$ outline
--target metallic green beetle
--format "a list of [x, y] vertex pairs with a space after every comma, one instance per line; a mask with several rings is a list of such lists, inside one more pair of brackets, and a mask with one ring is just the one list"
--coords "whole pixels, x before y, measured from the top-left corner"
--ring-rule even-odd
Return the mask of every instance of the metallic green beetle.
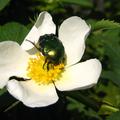
[[46, 64], [47, 66], [47, 70], [49, 70], [49, 66], [52, 65], [56, 65], [62, 62], [64, 62], [65, 58], [65, 52], [64, 47], [61, 41], [60, 41], [56, 35], [52, 34], [46, 34], [42, 36], [40, 36], [38, 43], [39, 47], [38, 47], [32, 42], [28, 40], [27, 41], [31, 42], [45, 57], [45, 63], [43, 65], [43, 69]]

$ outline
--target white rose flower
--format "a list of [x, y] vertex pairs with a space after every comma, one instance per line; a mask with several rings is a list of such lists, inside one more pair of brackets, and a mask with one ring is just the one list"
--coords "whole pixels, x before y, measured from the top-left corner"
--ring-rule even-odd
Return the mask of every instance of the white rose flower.
[[[56, 27], [52, 19], [51, 15], [47, 12], [41, 12], [35, 24], [25, 38], [21, 46], [17, 43], [12, 41], [5, 41], [0, 43], [0, 88], [6, 87], [10, 94], [27, 106], [32, 107], [41, 107], [50, 105], [54, 103], [58, 100], [58, 96], [56, 90], [63, 91], [77, 90], [86, 89], [91, 87], [97, 83], [102, 69], [100, 61], [96, 59], [91, 59], [84, 62], [78, 63], [83, 55], [85, 48], [85, 40], [88, 35], [90, 31], [90, 26], [88, 26], [84, 20], [79, 17], [75, 16], [69, 18], [64, 21], [61, 25], [58, 31], [58, 38], [62, 43], [64, 47], [66, 56], [66, 62], [55, 65], [48, 70], [47, 67], [43, 68], [43, 64], [45, 63], [45, 56], [40, 53], [31, 42], [37, 44], [39, 40], [40, 36], [47, 34], [56, 34]], [[21, 78], [26, 80], [22, 81], [19, 81]], [[32, 42], [25, 41], [29, 40]]]

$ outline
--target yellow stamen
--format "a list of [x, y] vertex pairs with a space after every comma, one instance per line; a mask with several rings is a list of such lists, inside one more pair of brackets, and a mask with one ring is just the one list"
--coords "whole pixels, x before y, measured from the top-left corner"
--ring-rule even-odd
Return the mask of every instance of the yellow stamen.
[[43, 68], [44, 63], [45, 61], [45, 57], [43, 56], [39, 53], [38, 53], [36, 54], [35, 55], [35, 56], [30, 58], [28, 63], [27, 72], [27, 76], [31, 78], [33, 80], [39, 84], [48, 84], [54, 82], [54, 81], [59, 79], [60, 76], [61, 78], [61, 73], [63, 72], [64, 68], [64, 63], [59, 63], [61, 64], [51, 66], [49, 70], [47, 70], [47, 67], [45, 67]]

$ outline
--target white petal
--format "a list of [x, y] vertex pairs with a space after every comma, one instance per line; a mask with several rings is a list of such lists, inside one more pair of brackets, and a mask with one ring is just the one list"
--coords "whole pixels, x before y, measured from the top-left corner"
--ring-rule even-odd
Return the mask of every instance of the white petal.
[[21, 101], [27, 106], [32, 107], [42, 107], [50, 105], [56, 102], [57, 102], [58, 98], [55, 88], [53, 84], [47, 85], [39, 85], [34, 82], [35, 81], [30, 80], [26, 82], [27, 81], [23, 82], [19, 82], [15, 80], [12, 80], [8, 82], [7, 88], [10, 93], [11, 94], [16, 98]]
[[66, 91], [80, 89], [78, 90], [83, 89], [89, 88], [96, 84], [98, 81], [99, 76], [100, 76], [101, 71], [102, 67], [101, 69], [101, 62], [100, 64], [99, 60], [95, 59], [91, 59], [84, 62], [80, 63], [79, 63], [68, 68], [66, 70], [63, 74], [63, 76], [60, 80], [55, 83], [56, 86], [58, 90], [62, 91]]
[[84, 52], [85, 46], [85, 40], [90, 30], [90, 26], [88, 26], [84, 20], [79, 17], [75, 16], [73, 17], [71, 17], [65, 20], [61, 25], [59, 31], [59, 38], [62, 42], [65, 48], [65, 51], [67, 55], [67, 64], [70, 65], [71, 65], [78, 62], [81, 58]]
[[21, 45], [24, 50], [28, 50], [34, 47], [30, 42], [26, 41], [26, 39], [31, 41], [35, 43], [37, 43], [40, 37], [41, 36], [45, 34], [49, 34], [54, 33], [54, 35], [56, 31], [56, 27], [52, 19], [51, 15], [47, 12], [43, 12], [41, 13], [40, 13], [39, 17], [38, 17], [36, 22], [35, 24], [30, 31], [24, 40], [22, 44], [23, 45]]
[[22, 50], [20, 46], [15, 42], [9, 41], [4, 41], [6, 42], [1, 42], [0, 45], [0, 88], [3, 88], [6, 84], [10, 76], [16, 75], [19, 74], [19, 75], [24, 73], [26, 68], [28, 57], [29, 56], [26, 52]]

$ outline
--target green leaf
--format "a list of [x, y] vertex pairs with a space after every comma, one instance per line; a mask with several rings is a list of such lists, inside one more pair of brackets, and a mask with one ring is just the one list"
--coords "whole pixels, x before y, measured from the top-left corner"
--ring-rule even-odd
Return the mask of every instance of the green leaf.
[[[102, 73], [102, 77], [106, 79], [110, 80], [118, 86], [120, 87], [120, 63], [119, 65], [120, 61], [120, 53], [119, 55], [120, 51], [120, 28], [115, 28], [117, 29], [110, 29], [105, 31], [99, 32], [96, 33], [98, 34], [92, 34], [89, 39], [89, 46], [94, 49], [90, 50], [93, 57], [95, 53], [95, 57], [97, 57], [101, 58], [102, 63], [104, 71]], [[94, 52], [95, 51], [97, 52]]]
[[23, 40], [26, 35], [27, 35], [28, 31], [28, 30], [25, 26], [15, 22], [10, 22], [12, 23], [8, 23], [2, 26], [0, 26], [0, 41], [8, 40], [17, 41], [18, 43], [22, 43]]
[[[114, 83], [120, 87], [120, 73], [119, 72], [120, 70], [115, 70], [118, 68], [115, 69], [114, 67], [112, 72], [112, 69], [111, 71], [109, 70], [104, 71], [102, 75], [102, 77], [106, 78], [110, 80]], [[117, 64], [117, 63], [116, 62], [116, 64]]]
[[119, 111], [120, 103], [120, 88], [116, 86], [116, 85], [111, 82], [110, 81], [107, 85], [99, 84], [96, 88], [96, 92], [98, 95], [103, 94], [105, 95], [102, 97], [97, 98], [100, 100], [101, 98], [101, 103], [103, 103], [100, 108], [99, 111], [100, 114], [107, 114], [107, 115], [112, 113], [113, 112]]
[[10, 0], [0, 0], [0, 12], [2, 10], [9, 4]]
[[78, 91], [73, 91], [75, 92], [70, 91], [72, 92], [64, 92], [65, 95], [70, 97], [84, 104], [85, 104], [91, 108], [95, 110], [98, 110], [100, 106], [95, 100], [90, 98], [82, 93]]
[[111, 29], [120, 28], [120, 24], [116, 22], [108, 20], [103, 20], [105, 19], [102, 20], [97, 22], [91, 25], [92, 27], [93, 32], [94, 31], [99, 30]]
[[108, 64], [107, 62], [108, 66], [107, 65], [108, 69], [109, 70], [105, 70], [104, 74], [103, 72], [103, 77], [106, 78], [107, 78], [120, 87], [120, 63], [119, 65], [120, 59], [120, 43], [119, 45], [120, 41], [120, 28], [118, 29], [110, 30], [106, 32], [102, 35], [100, 36], [102, 36], [105, 52], [105, 54], [108, 58]]
[[100, 109], [99, 112], [99, 114], [104, 115], [109, 115], [113, 113], [114, 112], [120, 111], [119, 110], [119, 109], [113, 106], [108, 105], [104, 104], [103, 104]]
[[86, 108], [86, 105], [81, 103], [82, 102], [77, 101], [77, 100], [70, 97], [67, 97], [67, 98], [69, 102], [67, 106], [67, 109], [70, 111], [77, 110], [78, 112], [83, 114], [84, 112], [85, 116], [89, 116], [89, 118], [92, 117], [92, 118], [96, 118], [97, 120], [101, 120], [100, 117], [97, 112], [90, 108]]
[[92, 0], [61, 0], [61, 2], [72, 3], [80, 5], [86, 7], [93, 7], [93, 5], [91, 1]]
[[2, 89], [0, 89], [0, 96], [4, 94], [7, 90], [4, 88]]
[[120, 111], [118, 112], [116, 112], [110, 115], [107, 119], [108, 120], [120, 120]]

